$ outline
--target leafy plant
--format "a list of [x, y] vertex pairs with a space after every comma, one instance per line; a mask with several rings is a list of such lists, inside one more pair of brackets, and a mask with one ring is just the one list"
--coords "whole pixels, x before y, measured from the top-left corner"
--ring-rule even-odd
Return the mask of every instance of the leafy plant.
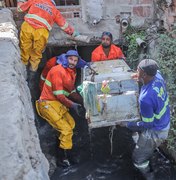
[[140, 58], [139, 57], [140, 51], [138, 47], [138, 45], [136, 41], [137, 38], [139, 38], [143, 40], [145, 40], [146, 34], [147, 33], [143, 30], [134, 28], [130, 26], [129, 26], [125, 33], [124, 34], [125, 40], [126, 38], [126, 43], [128, 44], [128, 48], [126, 53], [127, 55], [127, 62], [132, 69], [136, 69], [138, 63]]
[[173, 37], [172, 35], [176, 33], [176, 31], [175, 30], [170, 33], [162, 34], [159, 36], [158, 41], [157, 49], [158, 51], [156, 60], [157, 60], [160, 67], [160, 69], [166, 80], [168, 92], [169, 92], [170, 101], [171, 115], [171, 128], [169, 133], [169, 137], [167, 141], [167, 147], [170, 149], [176, 149], [176, 41]]

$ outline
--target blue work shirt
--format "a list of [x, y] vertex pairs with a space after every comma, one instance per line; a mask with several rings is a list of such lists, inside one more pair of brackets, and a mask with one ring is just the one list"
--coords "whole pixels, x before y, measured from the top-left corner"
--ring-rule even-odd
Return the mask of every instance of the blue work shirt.
[[139, 105], [141, 117], [142, 120], [138, 122], [129, 122], [127, 125], [128, 128], [138, 127], [142, 129], [162, 130], [166, 130], [169, 129], [170, 125], [170, 112], [168, 95], [166, 90], [166, 86], [164, 80], [159, 72], [158, 71], [153, 80], [152, 80], [147, 84], [142, 86], [141, 91], [139, 97]]

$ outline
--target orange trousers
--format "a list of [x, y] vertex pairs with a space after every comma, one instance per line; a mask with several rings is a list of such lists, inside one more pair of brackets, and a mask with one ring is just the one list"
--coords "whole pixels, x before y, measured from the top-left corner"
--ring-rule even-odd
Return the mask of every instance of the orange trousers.
[[65, 149], [72, 149], [73, 144], [72, 143], [73, 130], [75, 126], [75, 122], [71, 115], [69, 113], [67, 108], [62, 104], [58, 101], [42, 101], [38, 100], [40, 101], [36, 101], [36, 107], [39, 115], [43, 118], [54, 128], [59, 132], [60, 132], [59, 138], [60, 144], [60, 148]]

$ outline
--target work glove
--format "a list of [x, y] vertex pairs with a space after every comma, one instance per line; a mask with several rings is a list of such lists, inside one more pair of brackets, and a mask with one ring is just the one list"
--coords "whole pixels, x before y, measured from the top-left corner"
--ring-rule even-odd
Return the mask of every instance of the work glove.
[[80, 35], [81, 34], [77, 31], [74, 31], [72, 35], [72, 37], [76, 37]]
[[73, 103], [73, 105], [71, 107], [76, 113], [78, 116], [82, 117], [84, 113], [84, 109], [81, 105], [77, 103]]

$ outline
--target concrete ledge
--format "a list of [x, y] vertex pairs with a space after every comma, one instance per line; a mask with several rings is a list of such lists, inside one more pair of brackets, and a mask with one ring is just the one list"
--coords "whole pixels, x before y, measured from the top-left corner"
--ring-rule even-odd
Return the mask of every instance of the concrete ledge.
[[27, 85], [25, 68], [22, 64], [20, 60], [20, 51], [18, 45], [18, 41], [17, 30], [15, 24], [13, 20], [11, 11], [7, 9], [1, 9], [0, 12], [0, 80], [0, 85], [1, 89], [0, 94], [1, 99], [0, 104], [0, 163], [0, 180], [7, 180], [17, 179], [21, 180], [23, 179], [30, 180], [49, 180], [48, 174], [49, 166], [47, 161], [42, 152], [40, 147], [38, 135], [36, 130], [35, 123], [34, 114], [31, 102], [31, 98], [29, 90]]

